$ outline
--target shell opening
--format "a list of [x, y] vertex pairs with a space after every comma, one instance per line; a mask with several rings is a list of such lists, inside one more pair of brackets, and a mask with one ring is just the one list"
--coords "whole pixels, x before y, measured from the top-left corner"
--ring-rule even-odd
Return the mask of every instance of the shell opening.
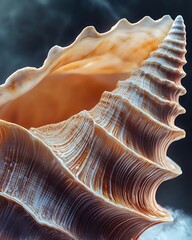
[[100, 34], [92, 27], [85, 28], [73, 44], [67, 47], [63, 48], [56, 46], [51, 49], [43, 66], [39, 69], [29, 68], [19, 70], [10, 77], [0, 89], [0, 118], [4, 120], [16, 123], [27, 128], [34, 127], [38, 127], [46, 124], [60, 122], [83, 110], [89, 110], [95, 106], [104, 91], [111, 91], [115, 88], [117, 81], [127, 79], [132, 71], [138, 68], [153, 50], [154, 51], [166, 36], [172, 24], [172, 20], [168, 15], [158, 21], [154, 21], [150, 18], [146, 18], [135, 24], [131, 24], [126, 21], [120, 21], [108, 32]]

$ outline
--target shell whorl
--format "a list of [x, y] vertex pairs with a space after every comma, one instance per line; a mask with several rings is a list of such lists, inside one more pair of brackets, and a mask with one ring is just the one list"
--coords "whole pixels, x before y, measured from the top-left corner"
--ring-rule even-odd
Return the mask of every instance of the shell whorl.
[[[170, 143], [185, 136], [185, 132], [174, 125], [175, 118], [180, 114], [185, 112], [185, 109], [181, 107], [178, 101], [179, 96], [185, 93], [185, 89], [181, 86], [180, 79], [185, 76], [182, 67], [185, 62], [184, 58], [186, 50], [185, 49], [185, 31], [184, 26], [182, 23], [181, 17], [177, 17], [168, 35], [156, 51], [154, 51], [146, 61], [144, 61], [140, 69], [135, 71], [128, 80], [120, 82], [115, 90], [111, 93], [104, 93], [100, 103], [91, 111], [97, 122], [106, 127], [108, 132], [112, 132], [123, 143], [128, 146], [130, 145], [132, 149], [163, 166], [167, 166], [166, 155], [166, 150]], [[128, 106], [123, 109], [130, 109], [124, 111], [124, 113], [121, 112], [121, 123], [117, 117], [120, 103]], [[176, 53], [169, 54], [173, 45], [178, 42], [178, 37], [180, 40], [180, 47], [177, 47]], [[176, 59], [179, 54], [180, 58], [177, 67], [173, 67], [171, 60]], [[169, 63], [163, 59], [170, 59]], [[118, 131], [118, 126], [121, 128], [121, 132]], [[114, 105], [110, 104], [112, 98]], [[166, 44], [168, 40], [170, 44]], [[136, 115], [133, 111], [137, 111]]]
[[[0, 163], [0, 183], [1, 195], [6, 209], [12, 208], [13, 202], [17, 203], [14, 211], [28, 212], [30, 216], [38, 222], [37, 226], [33, 223], [34, 229], [38, 232], [39, 225], [44, 225], [48, 234], [53, 234], [54, 239], [123, 239], [137, 239], [144, 230], [155, 224], [172, 220], [170, 214], [156, 202], [155, 197], [157, 188], [163, 181], [171, 179], [182, 173], [178, 165], [167, 157], [167, 148], [173, 142], [185, 136], [185, 132], [174, 124], [175, 119], [179, 114], [184, 113], [184, 109], [179, 105], [179, 96], [185, 93], [185, 89], [181, 86], [181, 78], [185, 76], [182, 68], [185, 63], [185, 28], [182, 17], [178, 16], [175, 20], [167, 36], [155, 51], [151, 53], [148, 59], [144, 61], [139, 69], [132, 72], [128, 79], [124, 81], [119, 81], [115, 90], [111, 92], [104, 92], [99, 103], [89, 111], [83, 111], [62, 122], [28, 130], [16, 125], [1, 121], [0, 126], [1, 140], [0, 138], [1, 158], [5, 160]], [[93, 29], [89, 29], [90, 36], [96, 37]], [[37, 239], [45, 239], [42, 230]], [[120, 22], [122, 28], [128, 23]], [[78, 41], [82, 39], [85, 33], [81, 35]], [[31, 219], [25, 224], [30, 224]], [[7, 203], [4, 198], [9, 199]]]

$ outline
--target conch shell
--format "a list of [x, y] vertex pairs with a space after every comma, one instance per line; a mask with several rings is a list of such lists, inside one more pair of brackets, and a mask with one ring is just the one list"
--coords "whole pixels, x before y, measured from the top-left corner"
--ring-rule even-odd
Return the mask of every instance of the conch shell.
[[[62, 48], [57, 46], [51, 49], [43, 66], [39, 69], [27, 68], [18, 71], [12, 75], [0, 89], [0, 123], [1, 140], [0, 145], [1, 153], [0, 164], [0, 233], [1, 239], [79, 239], [88, 240], [137, 239], [145, 229], [162, 222], [172, 221], [172, 217], [165, 209], [158, 205], [155, 199], [156, 190], [163, 181], [173, 178], [181, 174], [181, 170], [177, 164], [167, 157], [167, 148], [174, 141], [184, 137], [186, 132], [174, 125], [174, 121], [177, 116], [185, 111], [179, 104], [179, 96], [185, 93], [185, 89], [181, 85], [181, 80], [185, 75], [182, 68], [185, 63], [185, 28], [182, 17], [178, 16], [174, 22], [168, 15], [155, 22], [147, 16], [136, 24], [131, 24], [124, 20], [119, 21], [108, 33], [100, 34], [92, 27], [85, 28], [73, 44], [66, 48]], [[58, 122], [69, 117], [66, 121]]]

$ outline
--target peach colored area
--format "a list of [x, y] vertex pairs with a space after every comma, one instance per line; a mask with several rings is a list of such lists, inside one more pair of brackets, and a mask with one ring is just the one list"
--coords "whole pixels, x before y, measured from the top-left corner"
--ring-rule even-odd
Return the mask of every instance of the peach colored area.
[[124, 80], [129, 77], [131, 71], [140, 67], [141, 62], [147, 58], [151, 52], [155, 50], [165, 37], [172, 23], [172, 19], [167, 16], [158, 21], [154, 21], [149, 18], [145, 18], [136, 24], [131, 24], [124, 19], [120, 21], [107, 33], [100, 34], [92, 27], [85, 28], [73, 44], [68, 47], [64, 48], [56, 46], [50, 50], [48, 57], [42, 67], [38, 69], [29, 68], [20, 70], [13, 74], [0, 89], [0, 118], [4, 120], [16, 123], [27, 128], [40, 126], [51, 123], [55, 123], [66, 119], [82, 110], [89, 110], [95, 106], [104, 91], [112, 91], [116, 86], [117, 80]]

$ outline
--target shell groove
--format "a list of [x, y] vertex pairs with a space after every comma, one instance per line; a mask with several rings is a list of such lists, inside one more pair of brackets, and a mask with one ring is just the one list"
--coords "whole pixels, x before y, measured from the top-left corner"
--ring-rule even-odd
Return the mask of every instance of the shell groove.
[[[128, 31], [133, 38], [132, 32], [143, 29], [155, 29], [152, 39], [159, 39], [155, 52], [151, 48], [142, 55], [142, 59], [133, 61], [137, 66], [127, 73], [126, 80], [119, 81], [116, 88], [112, 91], [105, 91], [100, 100], [90, 111], [84, 110], [65, 121], [28, 130], [18, 125], [1, 120], [0, 125], [0, 155], [0, 202], [5, 210], [2, 214], [3, 219], [9, 216], [7, 223], [0, 230], [0, 235], [13, 240], [16, 229], [7, 233], [8, 226], [17, 212], [21, 215], [21, 222], [26, 218], [26, 228], [33, 229], [36, 239], [43, 239], [46, 235], [53, 239], [123, 239], [137, 239], [143, 231], [153, 225], [172, 220], [170, 214], [156, 202], [155, 197], [157, 188], [163, 181], [171, 179], [181, 174], [181, 170], [177, 164], [167, 157], [167, 149], [172, 142], [184, 137], [186, 132], [174, 125], [175, 118], [186, 111], [179, 105], [179, 97], [185, 93], [185, 89], [181, 85], [181, 79], [185, 75], [182, 68], [185, 63], [185, 28], [182, 17], [178, 16], [173, 23], [169, 17], [165, 17], [155, 22], [148, 17], [133, 26], [124, 20], [120, 21], [110, 32], [100, 35], [92, 28], [86, 28], [75, 41], [75, 49], [79, 49], [91, 38], [98, 48], [98, 39], [109, 38], [113, 40], [117, 37], [115, 33], [121, 30], [122, 36]], [[96, 73], [103, 68], [99, 63], [107, 58], [101, 49], [96, 48], [102, 56], [98, 61], [98, 54], [93, 55], [93, 64], [87, 66], [87, 56], [80, 56], [81, 61], [77, 63], [79, 55], [72, 56], [70, 65], [63, 65], [63, 60], [67, 55], [57, 47], [52, 49], [43, 67], [39, 69], [26, 69], [13, 75], [1, 89], [1, 93], [4, 97], [10, 95], [11, 88], [16, 88], [15, 93], [8, 97], [7, 103], [2, 102], [0, 113], [1, 115], [18, 123], [12, 111], [17, 95], [21, 98], [28, 87], [33, 88], [32, 83], [38, 87], [37, 82], [50, 71], [66, 72], [72, 69], [82, 73], [86, 70], [91, 74]], [[123, 72], [129, 62], [124, 61], [125, 65], [120, 71], [117, 63], [118, 72], [113, 73], [118, 78]], [[26, 233], [19, 230], [19, 239], [25, 239]], [[34, 82], [26, 82], [27, 75], [34, 77]], [[21, 78], [21, 86], [16, 82], [18, 74]], [[112, 71], [114, 65], [109, 62], [108, 70]], [[32, 230], [29, 230], [28, 236], [32, 238]], [[101, 74], [106, 73], [106, 67]], [[51, 59], [55, 65], [51, 66]], [[105, 42], [100, 42], [106, 47]], [[56, 64], [53, 59], [57, 59]]]

